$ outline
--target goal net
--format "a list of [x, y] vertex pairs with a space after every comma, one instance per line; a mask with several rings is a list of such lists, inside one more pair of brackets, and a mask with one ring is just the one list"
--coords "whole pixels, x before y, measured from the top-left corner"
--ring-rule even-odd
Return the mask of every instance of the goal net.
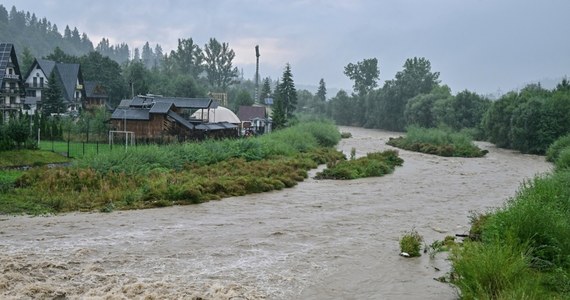
[[135, 142], [135, 135], [133, 131], [122, 131], [110, 130], [109, 133], [109, 144], [111, 147], [115, 144], [124, 144], [126, 148], [129, 145], [134, 146]]

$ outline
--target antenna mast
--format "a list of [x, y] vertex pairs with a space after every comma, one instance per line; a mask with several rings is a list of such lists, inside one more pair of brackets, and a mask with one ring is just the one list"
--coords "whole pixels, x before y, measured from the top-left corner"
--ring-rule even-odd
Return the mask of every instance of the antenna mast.
[[256, 64], [255, 83], [255, 90], [254, 101], [256, 104], [260, 103], [259, 98], [258, 100], [259, 80], [259, 56], [260, 58], [259, 50], [259, 46], [257, 45], [255, 46], [256, 58]]

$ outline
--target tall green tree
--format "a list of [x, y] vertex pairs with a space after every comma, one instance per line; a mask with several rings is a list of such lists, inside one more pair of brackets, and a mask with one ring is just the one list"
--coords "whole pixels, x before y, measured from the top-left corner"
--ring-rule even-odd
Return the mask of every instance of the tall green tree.
[[205, 68], [208, 80], [211, 86], [225, 91], [230, 84], [238, 77], [239, 73], [238, 69], [232, 65], [233, 60], [235, 57], [235, 52], [230, 48], [228, 43], [220, 43], [214, 38], [210, 38], [209, 42], [204, 47], [204, 56]]
[[100, 82], [105, 88], [108, 94], [110, 103], [113, 107], [118, 104], [120, 100], [124, 99], [130, 96], [130, 90], [126, 80], [122, 75], [123, 70], [117, 62], [106, 56], [104, 56], [98, 52], [93, 51], [85, 55], [84, 55], [79, 58], [84, 79], [90, 81]]
[[263, 103], [263, 99], [270, 98], [272, 94], [271, 88], [271, 85], [270, 78], [268, 78], [268, 77], [264, 79], [261, 90], [260, 94], [260, 98]]
[[364, 96], [374, 88], [377, 87], [377, 81], [379, 78], [379, 74], [378, 61], [375, 57], [370, 59], [365, 59], [362, 61], [355, 63], [357, 64], [349, 63], [344, 69], [344, 74], [352, 80], [354, 81], [353, 87], [355, 92], [360, 96]]
[[326, 101], [326, 97], [327, 91], [325, 82], [323, 78], [321, 78], [319, 82], [318, 90], [317, 91], [316, 96], [319, 101], [324, 102]]
[[275, 96], [274, 97], [274, 101], [272, 113], [272, 126], [274, 130], [285, 128], [287, 125], [287, 119], [284, 100], [282, 99], [281, 90], [281, 84], [278, 78], [274, 92]]
[[298, 97], [293, 78], [291, 67], [289, 63], [287, 63], [284, 70], [281, 83], [279, 84], [279, 88], [278, 95], [279, 93], [279, 98], [283, 103], [283, 107], [285, 111], [286, 120], [290, 120], [293, 116], [293, 114], [297, 106]]
[[[29, 47], [25, 46], [22, 53], [20, 63], [21, 61], [20, 68], [20, 69], [22, 73], [26, 73], [32, 65], [34, 61], [34, 57], [29, 48]], [[22, 76], [26, 76], [24, 75], [22, 74]]]
[[52, 71], [48, 78], [48, 86], [42, 94], [42, 104], [41, 106], [42, 114], [46, 114], [48, 116], [55, 113], [61, 113], [65, 112], [66, 106], [63, 99], [62, 89], [58, 81], [54, 71]]
[[203, 61], [204, 59], [203, 52], [199, 46], [195, 44], [192, 38], [186, 39], [178, 39], [178, 45], [176, 51], [171, 51], [170, 58], [174, 63], [178, 70], [183, 74], [188, 74], [193, 76], [194, 78], [198, 78], [198, 75], [202, 72], [203, 68]]

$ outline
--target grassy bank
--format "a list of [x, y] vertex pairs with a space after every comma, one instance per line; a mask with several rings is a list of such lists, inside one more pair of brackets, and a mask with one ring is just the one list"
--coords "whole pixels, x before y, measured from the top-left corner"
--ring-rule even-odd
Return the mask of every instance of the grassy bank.
[[314, 177], [317, 179], [342, 179], [347, 180], [368, 177], [374, 177], [381, 176], [392, 173], [396, 166], [400, 166], [403, 164], [403, 160], [398, 156], [398, 152], [393, 150], [387, 150], [383, 152], [368, 153], [365, 157], [363, 157], [356, 159], [334, 161], [327, 163], [327, 168], [320, 172]]
[[405, 137], [390, 138], [387, 144], [392, 146], [411, 151], [419, 152], [447, 157], [482, 157], [488, 152], [479, 148], [474, 144], [471, 137], [464, 133], [453, 132], [448, 130], [430, 128], [430, 129], [413, 126], [409, 126]]
[[35, 168], [22, 174], [17, 174], [7, 179], [7, 188], [0, 193], [0, 213], [9, 214], [27, 213], [32, 214], [53, 213], [73, 211], [110, 211], [118, 209], [144, 208], [196, 203], [227, 197], [267, 191], [293, 186], [308, 176], [306, 171], [324, 163], [345, 160], [344, 155], [332, 147], [340, 141], [340, 134], [333, 124], [310, 122], [257, 138], [242, 139], [131, 148], [127, 151], [114, 151], [97, 155], [88, 155], [73, 162], [72, 166], [63, 168]]
[[564, 161], [567, 150], [570, 159], [570, 146], [561, 150], [555, 161], [556, 171], [548, 175], [537, 177], [522, 186], [516, 196], [509, 200], [503, 207], [474, 220], [479, 228], [480, 240], [465, 242], [463, 247], [456, 249], [452, 255], [453, 267], [453, 283], [460, 289], [462, 297], [468, 299], [570, 299], [570, 168], [566, 167]]
[[18, 150], [2, 151], [0, 157], [0, 169], [21, 167], [24, 166], [41, 166], [53, 163], [65, 163], [71, 161], [67, 158], [61, 155], [48, 151], [41, 151], [24, 149], [22, 150]]

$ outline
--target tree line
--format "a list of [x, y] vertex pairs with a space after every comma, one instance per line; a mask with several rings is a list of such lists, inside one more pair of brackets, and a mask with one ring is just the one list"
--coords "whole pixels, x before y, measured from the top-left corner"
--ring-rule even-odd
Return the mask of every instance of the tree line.
[[477, 139], [490, 141], [498, 146], [518, 150], [524, 153], [544, 154], [549, 145], [559, 137], [570, 132], [570, 84], [566, 78], [553, 90], [544, 89], [538, 84], [529, 84], [520, 91], [512, 91], [493, 101], [476, 93], [466, 90], [453, 95], [449, 87], [440, 83], [439, 72], [432, 71], [430, 61], [425, 58], [414, 57], [406, 60], [401, 71], [397, 72], [394, 79], [385, 81], [382, 87], [376, 88], [379, 75], [378, 60], [374, 58], [348, 64], [343, 72], [354, 82], [352, 95], [342, 90], [327, 103], [325, 114], [339, 124], [399, 131], [404, 131], [408, 126], [413, 125], [426, 128], [443, 127], [458, 131], [467, 130]]

